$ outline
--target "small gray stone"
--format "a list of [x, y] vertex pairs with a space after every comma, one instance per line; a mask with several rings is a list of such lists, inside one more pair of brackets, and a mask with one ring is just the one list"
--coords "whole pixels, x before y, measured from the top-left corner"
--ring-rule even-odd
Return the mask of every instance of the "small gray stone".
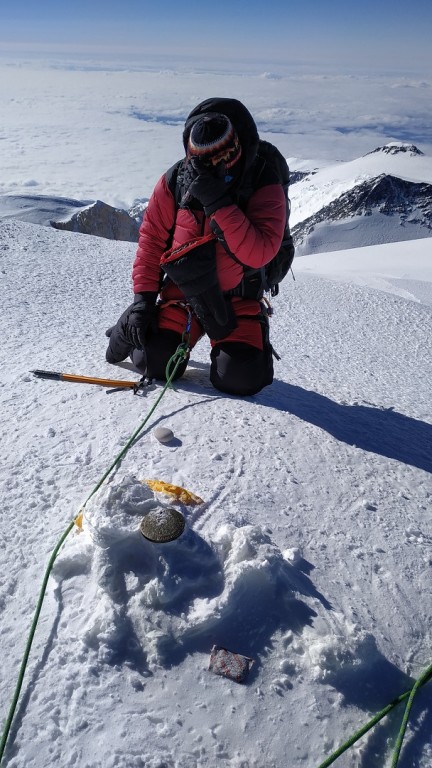
[[163, 427], [159, 426], [153, 430], [153, 434], [158, 441], [162, 443], [168, 443], [173, 439], [174, 435], [173, 431], [167, 427]]

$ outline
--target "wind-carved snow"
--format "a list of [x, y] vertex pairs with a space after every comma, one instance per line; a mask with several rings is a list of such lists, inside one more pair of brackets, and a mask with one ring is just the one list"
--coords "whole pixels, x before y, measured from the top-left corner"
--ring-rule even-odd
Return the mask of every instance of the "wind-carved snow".
[[182, 508], [187, 520], [184, 533], [173, 542], [154, 544], [145, 540], [139, 529], [139, 523], [145, 514], [161, 506], [146, 484], [127, 474], [118, 485], [111, 483], [91, 498], [85, 509], [82, 533], [76, 536], [72, 549], [58, 558], [54, 574], [60, 582], [77, 572], [71, 565], [71, 558], [91, 572], [90, 590], [97, 584], [96, 591], [84, 598], [87, 615], [82, 611], [83, 643], [96, 652], [100, 663], [136, 663], [141, 672], [151, 673], [156, 668], [180, 663], [187, 655], [210, 650], [213, 643], [231, 644], [246, 655], [258, 656], [277, 632], [300, 631], [317, 613], [298, 596], [299, 592], [314, 598], [319, 597], [312, 585], [292, 564], [260, 526], [221, 525], [209, 541], [202, 537], [188, 522], [188, 509]]

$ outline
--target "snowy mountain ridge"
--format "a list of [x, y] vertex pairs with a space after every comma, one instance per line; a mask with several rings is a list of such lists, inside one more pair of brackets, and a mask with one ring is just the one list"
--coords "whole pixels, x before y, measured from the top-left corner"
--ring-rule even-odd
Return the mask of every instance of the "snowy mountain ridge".
[[392, 155], [396, 155], [402, 153], [407, 153], [413, 156], [422, 156], [425, 154], [420, 150], [413, 144], [407, 144], [399, 142], [391, 142], [381, 147], [379, 147], [366, 154], [374, 154], [379, 152]]
[[[138, 238], [139, 225], [135, 209], [128, 211], [111, 206], [99, 200], [95, 201], [81, 201], [68, 198], [53, 197], [46, 195], [13, 195], [9, 194], [0, 196], [0, 221], [5, 221], [13, 219], [55, 228], [61, 230], [102, 237], [109, 239], [136, 242]], [[140, 206], [141, 218], [143, 206]]]
[[338, 249], [415, 239], [432, 236], [432, 184], [410, 182], [388, 174], [383, 174], [357, 184], [346, 192], [341, 194], [314, 214], [294, 226], [292, 230], [298, 256], [313, 252], [324, 252]]
[[301, 179], [291, 187], [290, 192], [292, 206], [291, 225], [298, 256], [316, 252], [324, 252], [423, 237], [430, 237], [432, 232], [432, 162], [418, 148], [410, 144], [392, 143], [376, 149], [362, 157], [350, 162], [317, 170]]

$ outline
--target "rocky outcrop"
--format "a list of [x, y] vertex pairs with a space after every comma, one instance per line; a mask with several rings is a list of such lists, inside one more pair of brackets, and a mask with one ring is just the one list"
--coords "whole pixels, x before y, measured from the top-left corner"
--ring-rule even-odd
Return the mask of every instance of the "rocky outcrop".
[[109, 239], [125, 241], [138, 242], [139, 225], [136, 219], [129, 215], [127, 211], [110, 206], [98, 200], [91, 205], [73, 214], [70, 219], [63, 221], [59, 221], [51, 220], [51, 226], [57, 229], [102, 237]]
[[148, 197], [143, 199], [137, 199], [132, 206], [128, 211], [129, 216], [133, 218], [138, 224], [139, 227], [143, 218], [144, 212], [147, 206], [148, 202]]
[[311, 175], [315, 172], [307, 171], [298, 171], [295, 170], [291, 171], [290, 169], [290, 185], [292, 185]]
[[53, 219], [60, 221], [66, 220], [88, 206], [93, 204], [93, 201], [80, 201], [76, 199], [36, 194], [34, 195], [0, 195], [0, 220], [5, 219], [14, 219], [44, 226], [50, 226]]
[[425, 154], [420, 150], [413, 144], [407, 144], [395, 142], [393, 143], [389, 143], [370, 152], [364, 156], [377, 153], [382, 153], [390, 155], [395, 155], [403, 153], [408, 154], [411, 156], [420, 156]]
[[138, 238], [138, 233], [146, 201], [136, 201], [134, 208], [129, 211], [113, 207], [101, 201], [85, 201], [68, 198], [40, 195], [0, 195], [0, 219], [15, 219], [44, 226], [51, 226], [56, 229], [87, 234], [117, 240], [136, 242]]

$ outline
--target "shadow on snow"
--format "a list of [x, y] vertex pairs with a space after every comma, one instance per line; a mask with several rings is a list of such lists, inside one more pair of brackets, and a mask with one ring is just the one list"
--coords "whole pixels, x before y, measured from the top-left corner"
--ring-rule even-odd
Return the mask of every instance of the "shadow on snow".
[[279, 381], [275, 381], [271, 389], [263, 391], [259, 398], [263, 404], [289, 413], [324, 430], [340, 441], [352, 446], [405, 463], [431, 473], [432, 469], [432, 425], [404, 415], [390, 408], [386, 409], [360, 404], [340, 404], [321, 394]]

